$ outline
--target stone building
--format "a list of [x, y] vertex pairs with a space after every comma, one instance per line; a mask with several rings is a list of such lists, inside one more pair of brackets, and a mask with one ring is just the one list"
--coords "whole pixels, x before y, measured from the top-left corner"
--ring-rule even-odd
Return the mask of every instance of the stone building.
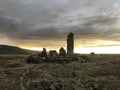
[[67, 55], [69, 55], [69, 56], [74, 54], [74, 34], [72, 33], [70, 33], [67, 38]]

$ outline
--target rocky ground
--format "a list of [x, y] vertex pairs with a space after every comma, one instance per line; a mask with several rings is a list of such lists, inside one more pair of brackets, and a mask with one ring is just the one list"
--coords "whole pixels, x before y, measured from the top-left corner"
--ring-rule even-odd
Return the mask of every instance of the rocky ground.
[[27, 64], [26, 62], [26, 58], [29, 56], [23, 55], [1, 55], [0, 58], [0, 90], [120, 90], [120, 55], [104, 55], [86, 56], [89, 58], [89, 62], [83, 62], [79, 61], [66, 64], [57, 64], [53, 63], [47, 64], [49, 63], [33, 64]]

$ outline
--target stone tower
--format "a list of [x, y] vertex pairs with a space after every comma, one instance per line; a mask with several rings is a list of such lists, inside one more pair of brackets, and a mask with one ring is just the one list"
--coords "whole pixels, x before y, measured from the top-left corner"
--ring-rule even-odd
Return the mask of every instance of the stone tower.
[[70, 33], [67, 38], [67, 55], [73, 55], [74, 53], [74, 34], [72, 33]]

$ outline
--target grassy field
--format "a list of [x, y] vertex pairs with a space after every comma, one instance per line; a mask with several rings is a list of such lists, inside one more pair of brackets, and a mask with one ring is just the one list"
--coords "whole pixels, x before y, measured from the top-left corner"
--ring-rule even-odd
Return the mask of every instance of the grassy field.
[[85, 55], [89, 58], [89, 62], [85, 62], [83, 63], [80, 61], [74, 62], [67, 64], [57, 64], [49, 63], [51, 64], [46, 63], [38, 64], [27, 64], [26, 61], [28, 55], [17, 55], [13, 54], [15, 55], [0, 55], [0, 90], [120, 90], [120, 55], [94, 55], [96, 56]]

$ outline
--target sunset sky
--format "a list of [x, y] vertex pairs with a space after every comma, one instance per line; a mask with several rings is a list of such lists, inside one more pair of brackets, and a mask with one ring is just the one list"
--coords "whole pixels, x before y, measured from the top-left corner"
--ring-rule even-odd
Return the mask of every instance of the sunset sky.
[[0, 44], [10, 45], [17, 46], [23, 48], [35, 50], [41, 50], [45, 46], [48, 50], [52, 49], [56, 49], [57, 50], [61, 47], [65, 47], [66, 49], [66, 41], [67, 35], [71, 32], [73, 32], [75, 36], [75, 52], [78, 53], [88, 53], [92, 52], [99, 53], [119, 53], [120, 55], [120, 0], [0, 0]]

